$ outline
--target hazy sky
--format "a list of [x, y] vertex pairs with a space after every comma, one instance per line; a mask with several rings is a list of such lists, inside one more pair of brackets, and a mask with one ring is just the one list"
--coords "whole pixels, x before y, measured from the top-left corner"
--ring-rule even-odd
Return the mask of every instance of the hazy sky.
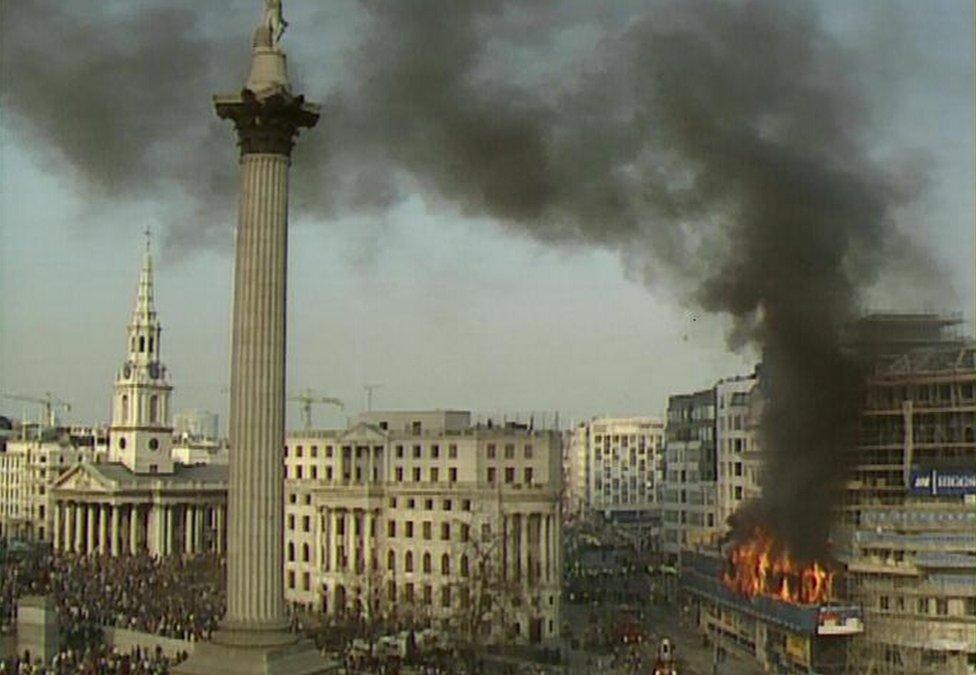
[[[469, 408], [482, 412], [560, 410], [564, 420], [602, 413], [662, 414], [668, 394], [710, 386], [717, 378], [750, 371], [756, 355], [728, 351], [723, 318], [705, 315], [660, 285], [649, 288], [621, 262], [621, 251], [576, 245], [546, 245], [485, 218], [472, 218], [418, 190], [403, 192], [389, 209], [318, 208], [298, 177], [290, 230], [288, 380], [292, 392], [308, 387], [345, 399], [348, 413], [363, 408], [363, 383], [379, 383], [374, 408]], [[3, 52], [0, 166], [0, 391], [35, 395], [50, 391], [72, 403], [71, 420], [107, 422], [113, 377], [125, 354], [125, 328], [134, 303], [144, 228], [154, 230], [157, 243], [156, 303], [164, 328], [163, 357], [171, 372], [176, 409], [205, 408], [219, 412], [225, 429], [234, 201], [214, 187], [215, 210], [185, 208], [190, 191], [161, 172], [158, 180], [132, 180], [152, 162], [108, 167], [109, 183], [94, 186], [78, 166], [77, 147], [55, 144], [11, 102], [23, 78], [46, 78], [58, 59], [24, 62], [27, 51]], [[972, 326], [974, 245], [973, 4], [967, 0], [847, 2], [817, 2], [828, 31], [849, 51], [873, 113], [872, 152], [923, 167], [928, 189], [898, 212], [899, 226], [916, 242], [926, 242], [946, 277], [940, 309], [963, 310]], [[233, 133], [209, 110], [211, 93], [238, 89], [245, 75], [249, 35], [260, 3], [248, 1], [198, 11], [192, 30], [197, 41], [220, 46], [220, 57], [185, 83], [186, 109], [165, 119], [175, 135], [196, 124], [226, 145], [211, 158], [215, 166], [233, 163]], [[284, 40], [294, 79], [312, 100], [324, 101], [351, 69], [364, 12], [355, 2], [312, 3], [285, 2], [290, 27]], [[534, 78], [533, 67], [571, 70], [650, 2], [613, 3], [595, 13], [586, 2], [547, 3], [558, 30], [542, 45], [534, 45], [531, 27], [516, 37], [520, 51], [495, 50], [500, 70]], [[66, 59], [77, 39], [99, 41], [100, 19], [134, 21], [166, 5], [188, 8], [192, 3], [90, 2], [70, 18], [78, 24], [62, 36], [63, 22], [25, 26], [12, 22], [5, 3], [1, 41], [8, 42], [12, 30], [31, 34], [38, 50], [62, 50]], [[885, 269], [868, 299], [876, 306], [917, 309], [915, 289], [886, 285]], [[160, 114], [150, 101], [119, 135], [119, 144], [139, 144], [141, 123], [153, 128]], [[128, 70], [109, 59], [86, 74], [117, 82]], [[204, 161], [185, 166], [205, 193], [215, 180]], [[179, 173], [181, 158], [163, 151], [157, 160]], [[338, 423], [342, 415], [319, 408], [317, 423]], [[183, 55], [174, 54], [168, 77], [179, 79]], [[22, 405], [3, 400], [0, 410], [20, 416]], [[140, 80], [122, 85], [151, 91], [158, 83]], [[73, 78], [60, 86], [86, 89], [90, 83]], [[297, 425], [297, 409], [289, 405], [289, 422]], [[68, 108], [51, 115], [77, 114]]]

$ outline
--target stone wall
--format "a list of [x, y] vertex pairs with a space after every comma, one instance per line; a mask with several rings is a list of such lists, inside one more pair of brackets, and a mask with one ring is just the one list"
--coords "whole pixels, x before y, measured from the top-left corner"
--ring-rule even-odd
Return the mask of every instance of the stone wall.
[[110, 627], [105, 627], [104, 632], [104, 639], [106, 644], [117, 648], [121, 651], [127, 651], [135, 647], [140, 647], [152, 650], [158, 645], [166, 655], [171, 656], [184, 651], [192, 655], [196, 642], [166, 637], [142, 632]]

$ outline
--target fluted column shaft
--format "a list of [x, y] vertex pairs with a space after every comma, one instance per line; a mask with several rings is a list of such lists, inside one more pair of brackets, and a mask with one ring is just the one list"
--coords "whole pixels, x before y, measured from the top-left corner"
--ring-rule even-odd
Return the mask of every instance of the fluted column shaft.
[[289, 157], [281, 153], [243, 153], [241, 161], [241, 188], [236, 254], [232, 357], [230, 433], [233, 455], [230, 465], [228, 524], [228, 622], [257, 629], [278, 629], [287, 623], [283, 593], [283, 447], [284, 443], [285, 325], [288, 181]]

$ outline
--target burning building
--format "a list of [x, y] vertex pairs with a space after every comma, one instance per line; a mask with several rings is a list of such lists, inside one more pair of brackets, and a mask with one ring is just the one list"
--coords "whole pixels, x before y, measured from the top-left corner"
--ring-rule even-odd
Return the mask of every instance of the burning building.
[[718, 648], [756, 661], [765, 669], [788, 672], [844, 673], [850, 640], [864, 630], [861, 610], [859, 606], [833, 600], [832, 592], [833, 573], [816, 563], [800, 565], [766, 536], [758, 536], [737, 548], [733, 545], [725, 559], [715, 551], [711, 553], [685, 551], [682, 557], [681, 587], [691, 620]]

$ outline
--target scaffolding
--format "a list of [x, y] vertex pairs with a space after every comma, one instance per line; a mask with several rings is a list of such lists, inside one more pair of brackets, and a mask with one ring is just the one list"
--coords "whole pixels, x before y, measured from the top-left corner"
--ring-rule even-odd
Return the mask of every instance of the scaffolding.
[[[961, 343], [955, 334], [941, 343], [878, 360], [869, 382], [854, 465], [849, 481], [838, 557], [847, 565], [846, 586], [848, 600], [862, 605], [866, 630], [848, 643], [847, 673], [877, 675], [928, 674], [971, 675], [976, 672], [976, 494], [969, 488], [976, 461], [976, 344]], [[963, 487], [940, 493], [925, 480], [927, 472], [963, 476]]]

